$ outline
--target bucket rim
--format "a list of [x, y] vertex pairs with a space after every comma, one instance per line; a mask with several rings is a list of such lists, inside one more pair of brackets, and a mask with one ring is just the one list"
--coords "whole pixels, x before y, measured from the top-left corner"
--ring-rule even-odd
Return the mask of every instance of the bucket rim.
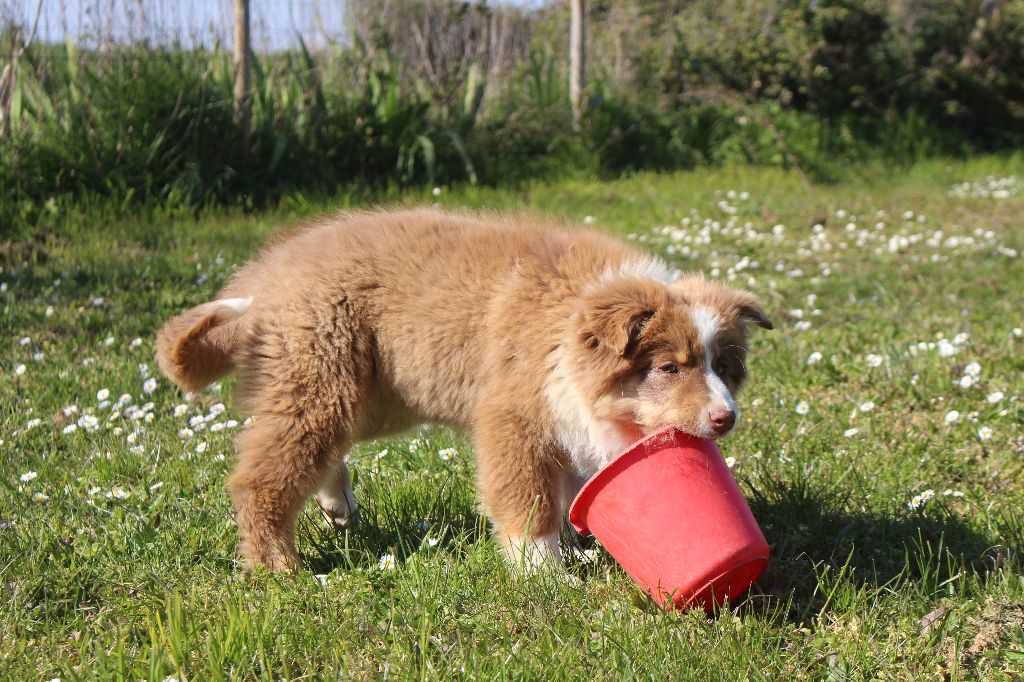
[[717, 446], [713, 440], [698, 437], [680, 430], [674, 426], [669, 425], [661, 428], [633, 442], [624, 451], [598, 470], [583, 486], [572, 501], [569, 510], [569, 521], [581, 536], [589, 535], [590, 531], [586, 523], [587, 512], [595, 497], [610, 479], [641, 457], [663, 448], [668, 445], [679, 447], [683, 446], [704, 447], [710, 445], [717, 450]]

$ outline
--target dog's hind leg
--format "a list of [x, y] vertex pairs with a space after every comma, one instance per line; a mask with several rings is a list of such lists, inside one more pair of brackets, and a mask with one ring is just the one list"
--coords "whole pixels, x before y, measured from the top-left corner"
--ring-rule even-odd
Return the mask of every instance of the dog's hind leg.
[[340, 462], [336, 473], [329, 474], [315, 495], [315, 500], [328, 522], [341, 529], [354, 527], [358, 522], [358, 511], [352, 490], [350, 471], [346, 463]]
[[366, 374], [373, 370], [366, 341], [355, 333], [352, 314], [342, 305], [332, 311], [325, 311], [312, 320], [276, 318], [268, 329], [259, 330], [239, 371], [246, 403], [256, 420], [239, 437], [239, 464], [229, 480], [242, 541], [240, 552], [247, 565], [261, 565], [273, 569], [297, 569], [299, 559], [295, 544], [295, 522], [306, 500], [337, 472], [341, 457], [351, 444], [361, 412], [366, 403]]

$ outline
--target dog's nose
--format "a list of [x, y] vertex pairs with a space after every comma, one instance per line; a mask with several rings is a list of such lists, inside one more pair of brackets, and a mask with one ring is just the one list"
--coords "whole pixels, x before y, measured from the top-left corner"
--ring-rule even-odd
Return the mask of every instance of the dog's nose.
[[708, 421], [712, 429], [719, 434], [723, 434], [729, 431], [735, 425], [736, 419], [736, 413], [730, 409], [722, 409], [720, 408], [709, 411], [708, 416]]

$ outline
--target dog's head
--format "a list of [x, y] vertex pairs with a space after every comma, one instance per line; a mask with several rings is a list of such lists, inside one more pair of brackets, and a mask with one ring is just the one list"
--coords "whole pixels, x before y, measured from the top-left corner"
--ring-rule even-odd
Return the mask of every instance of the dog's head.
[[747, 331], [750, 324], [772, 330], [773, 325], [753, 295], [696, 276], [666, 284], [647, 278], [627, 277], [606, 280], [583, 292], [576, 317], [576, 344], [573, 380], [587, 399], [592, 417], [614, 426], [629, 437], [640, 437], [669, 424], [701, 438], [719, 438], [729, 433], [737, 422], [738, 411], [734, 397], [746, 378]]

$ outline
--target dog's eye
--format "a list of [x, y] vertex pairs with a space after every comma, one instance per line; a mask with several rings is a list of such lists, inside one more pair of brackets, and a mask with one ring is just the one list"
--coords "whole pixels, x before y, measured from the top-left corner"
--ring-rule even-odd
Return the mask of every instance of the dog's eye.
[[673, 374], [678, 373], [679, 369], [675, 363], [666, 363], [659, 366], [658, 370], [664, 373]]

